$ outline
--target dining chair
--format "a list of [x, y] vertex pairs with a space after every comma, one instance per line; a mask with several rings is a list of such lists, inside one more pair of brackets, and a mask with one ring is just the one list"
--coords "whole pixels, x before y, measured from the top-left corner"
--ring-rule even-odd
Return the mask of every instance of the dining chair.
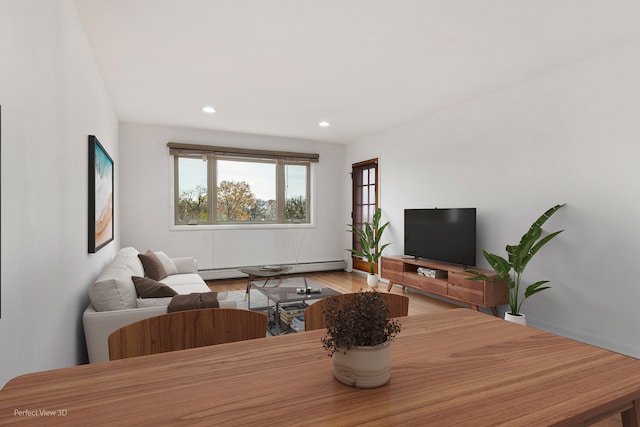
[[174, 312], [141, 320], [118, 329], [111, 333], [108, 339], [110, 360], [114, 360], [199, 347], [244, 340], [262, 338], [266, 338], [267, 316], [259, 312], [240, 309], [222, 308], [203, 309]]
[[[337, 299], [340, 303], [354, 294], [342, 294], [325, 298], [314, 303], [305, 309], [304, 316], [305, 331], [320, 329], [325, 327], [325, 320], [324, 311], [331, 299]], [[409, 297], [403, 295], [380, 292], [385, 298], [386, 304], [389, 309], [388, 318], [405, 316], [408, 316]]]

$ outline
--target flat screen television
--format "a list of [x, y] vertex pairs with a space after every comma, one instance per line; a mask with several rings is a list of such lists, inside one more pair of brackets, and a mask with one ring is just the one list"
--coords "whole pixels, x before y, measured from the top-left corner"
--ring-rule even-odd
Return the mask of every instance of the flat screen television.
[[476, 248], [476, 208], [459, 208], [435, 209], [405, 209], [404, 238], [404, 251], [406, 255], [449, 263], [467, 266], [475, 266]]

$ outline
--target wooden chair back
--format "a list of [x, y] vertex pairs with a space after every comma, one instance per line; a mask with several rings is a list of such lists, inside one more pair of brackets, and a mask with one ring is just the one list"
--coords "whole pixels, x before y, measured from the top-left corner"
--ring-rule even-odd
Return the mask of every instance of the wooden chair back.
[[264, 313], [240, 309], [210, 308], [175, 312], [145, 319], [123, 327], [111, 333], [108, 339], [110, 360], [114, 360], [152, 354], [238, 341], [266, 337], [267, 317]]
[[[322, 299], [312, 304], [305, 310], [304, 315], [305, 331], [320, 329], [325, 328], [325, 318], [324, 311], [331, 299], [337, 299], [340, 303], [354, 294], [343, 294]], [[385, 297], [386, 304], [389, 309], [388, 318], [408, 316], [409, 298], [406, 296], [397, 294], [385, 293], [379, 293]]]

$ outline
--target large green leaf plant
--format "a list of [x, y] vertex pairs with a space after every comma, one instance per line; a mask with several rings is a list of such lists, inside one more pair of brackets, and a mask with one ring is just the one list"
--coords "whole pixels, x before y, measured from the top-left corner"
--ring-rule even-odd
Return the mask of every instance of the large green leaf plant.
[[380, 246], [381, 237], [389, 222], [380, 225], [382, 210], [378, 207], [374, 214], [372, 223], [364, 222], [364, 229], [352, 224], [348, 224], [350, 232], [354, 233], [360, 242], [360, 249], [346, 249], [355, 256], [364, 258], [369, 263], [370, 269], [370, 274], [375, 274], [375, 265], [381, 256], [383, 251], [390, 243]]
[[[542, 225], [565, 204], [559, 204], [549, 209], [536, 220], [522, 237], [518, 245], [506, 245], [506, 251], [508, 255], [507, 259], [495, 254], [482, 250], [482, 254], [500, 279], [507, 285], [508, 301], [510, 308], [510, 313], [516, 315], [520, 314], [521, 306], [527, 298], [537, 293], [550, 288], [548, 280], [540, 280], [526, 287], [522, 299], [520, 293], [521, 281], [525, 268], [537, 252], [545, 245], [564, 230], [559, 230], [542, 237]], [[471, 270], [474, 275], [470, 280], [484, 280], [489, 278], [484, 274]]]

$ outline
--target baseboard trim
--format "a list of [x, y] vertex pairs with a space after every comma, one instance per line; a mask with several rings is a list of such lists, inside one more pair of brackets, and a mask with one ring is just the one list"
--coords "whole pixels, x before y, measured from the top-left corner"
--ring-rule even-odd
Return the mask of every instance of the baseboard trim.
[[[344, 270], [347, 268], [347, 263], [343, 260], [338, 261], [326, 261], [310, 262], [294, 264], [281, 264], [292, 268], [287, 274], [307, 273], [325, 271]], [[243, 278], [248, 276], [238, 270], [241, 268], [250, 266], [239, 266], [237, 267], [233, 267], [214, 269], [202, 269], [197, 271], [204, 280], [215, 280], [224, 279]]]

